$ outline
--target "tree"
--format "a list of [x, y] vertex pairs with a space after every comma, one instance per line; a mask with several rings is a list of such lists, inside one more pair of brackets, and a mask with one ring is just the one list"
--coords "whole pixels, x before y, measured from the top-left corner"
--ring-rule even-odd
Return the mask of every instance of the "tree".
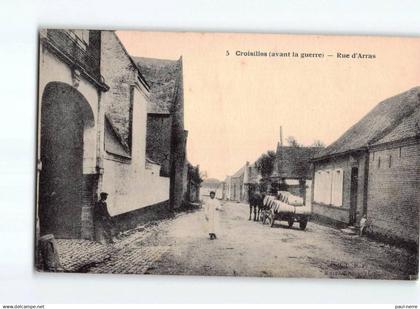
[[207, 179], [208, 177], [207, 171], [200, 171], [200, 178], [203, 180]]
[[299, 147], [301, 146], [298, 142], [295, 137], [291, 136], [289, 136], [288, 138], [287, 136], [286, 142], [287, 142], [289, 146], [294, 147]]
[[325, 146], [325, 144], [320, 140], [315, 140], [311, 146], [312, 147], [319, 147], [324, 148]]
[[261, 155], [261, 157], [255, 162], [255, 166], [263, 178], [271, 176], [271, 175], [273, 171], [275, 162], [275, 158], [276, 156], [274, 151], [269, 151], [266, 153]]

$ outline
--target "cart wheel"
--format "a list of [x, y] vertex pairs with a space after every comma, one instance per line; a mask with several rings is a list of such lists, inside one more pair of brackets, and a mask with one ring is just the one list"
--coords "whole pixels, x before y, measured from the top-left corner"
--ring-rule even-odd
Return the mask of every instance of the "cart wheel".
[[288, 227], [291, 228], [292, 228], [292, 227], [294, 223], [294, 217], [289, 217], [288, 220]]
[[275, 219], [275, 215], [272, 213], [270, 213], [269, 221], [270, 227], [273, 227], [274, 225]]
[[266, 217], [264, 212], [262, 212], [261, 215], [261, 222], [264, 226], [266, 219]]
[[307, 219], [303, 219], [299, 222], [299, 226], [301, 230], [305, 230], [305, 229], [307, 225], [308, 221]]

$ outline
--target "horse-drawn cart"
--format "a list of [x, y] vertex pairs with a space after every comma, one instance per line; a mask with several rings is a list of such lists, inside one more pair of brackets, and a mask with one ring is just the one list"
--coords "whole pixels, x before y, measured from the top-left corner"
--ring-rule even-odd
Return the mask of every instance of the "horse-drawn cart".
[[276, 220], [281, 221], [287, 221], [290, 229], [295, 222], [299, 222], [299, 226], [301, 230], [305, 230], [311, 214], [311, 209], [310, 205], [304, 205], [302, 198], [293, 195], [288, 192], [284, 191], [280, 191], [277, 197], [271, 195], [267, 195], [263, 201], [263, 208], [260, 214], [260, 219], [263, 224], [269, 223], [272, 228]]

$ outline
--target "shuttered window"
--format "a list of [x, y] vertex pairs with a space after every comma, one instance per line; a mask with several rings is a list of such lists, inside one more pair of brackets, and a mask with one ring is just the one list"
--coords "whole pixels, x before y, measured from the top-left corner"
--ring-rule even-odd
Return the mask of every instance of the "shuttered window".
[[343, 169], [335, 169], [333, 170], [320, 170], [315, 173], [314, 184], [314, 201], [320, 203], [327, 205], [342, 206], [343, 190]]
[[343, 188], [343, 173], [342, 169], [337, 169], [333, 171], [332, 184], [332, 190], [331, 194], [332, 198], [331, 204], [335, 206], [342, 206]]

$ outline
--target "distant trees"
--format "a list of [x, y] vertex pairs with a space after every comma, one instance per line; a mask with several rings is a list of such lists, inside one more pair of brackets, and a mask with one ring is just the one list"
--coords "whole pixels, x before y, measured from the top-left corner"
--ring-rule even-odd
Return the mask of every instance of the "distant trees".
[[[291, 136], [290, 136], [286, 138], [286, 140], [287, 144], [292, 147], [303, 147], [303, 145], [299, 143], [295, 137]], [[312, 147], [320, 147], [324, 148], [325, 146], [325, 144], [320, 140], [316, 140], [309, 146]]]
[[206, 180], [208, 177], [207, 171], [200, 171], [200, 177], [202, 180]]
[[275, 160], [276, 155], [274, 151], [268, 151], [268, 152], [261, 155], [259, 159], [255, 162], [255, 166], [263, 178], [271, 176], [272, 173], [274, 168]]

